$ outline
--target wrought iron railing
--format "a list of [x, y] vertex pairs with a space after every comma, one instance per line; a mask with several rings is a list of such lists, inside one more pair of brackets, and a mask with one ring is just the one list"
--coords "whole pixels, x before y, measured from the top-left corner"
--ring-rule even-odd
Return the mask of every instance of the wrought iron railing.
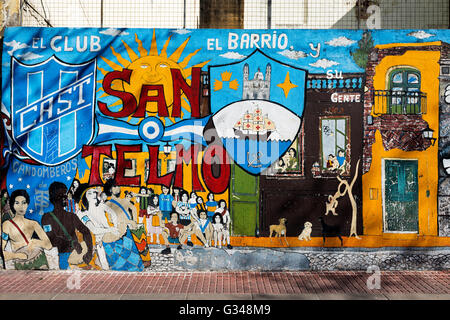
[[418, 91], [403, 91], [381, 90], [375, 90], [373, 96], [373, 111], [375, 115], [382, 114], [426, 114], [426, 104], [427, 98], [426, 93]]
[[308, 89], [320, 89], [324, 90], [331, 89], [352, 89], [356, 90], [358, 89], [362, 89], [364, 85], [364, 79], [362, 76], [342, 75], [342, 72], [340, 75], [341, 78], [335, 79], [328, 79], [323, 75], [310, 74], [308, 77], [306, 87]]

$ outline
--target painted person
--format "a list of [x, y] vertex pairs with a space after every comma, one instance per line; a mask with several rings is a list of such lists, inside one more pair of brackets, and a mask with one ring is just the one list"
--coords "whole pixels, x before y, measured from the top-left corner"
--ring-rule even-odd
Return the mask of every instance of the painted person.
[[181, 199], [181, 194], [182, 190], [179, 188], [174, 187], [172, 193], [173, 199], [174, 197], [172, 204], [173, 208], [175, 209], [179, 201], [180, 203]]
[[81, 204], [81, 209], [76, 212], [81, 221], [85, 224], [95, 237], [95, 249], [99, 262], [99, 266], [104, 270], [109, 270], [109, 264], [106, 258], [106, 255], [103, 242], [112, 242], [118, 240], [120, 236], [119, 230], [115, 227], [109, 225], [105, 212], [108, 211], [110, 216], [114, 216], [115, 214], [112, 210], [98, 199], [98, 192], [97, 188], [88, 188], [82, 193]]
[[197, 204], [197, 195], [195, 191], [192, 191], [190, 195], [190, 197], [188, 201], [189, 205], [191, 210], [195, 208], [196, 208]]
[[187, 192], [183, 191], [180, 196], [180, 200], [177, 204], [175, 210], [179, 215], [179, 222], [185, 226], [189, 225], [191, 222], [191, 213], [190, 204], [188, 203], [189, 197]]
[[337, 159], [333, 154], [329, 154], [326, 166], [328, 170], [334, 171], [339, 168], [339, 163]]
[[179, 217], [178, 213], [174, 212], [170, 215], [170, 219], [166, 224], [165, 222], [165, 227], [162, 233], [164, 239], [166, 244], [166, 248], [160, 252], [163, 254], [169, 254], [171, 251], [169, 244], [173, 244], [178, 245], [177, 249], [179, 250], [182, 249], [182, 244], [187, 240], [187, 235], [184, 230], [185, 226], [179, 222]]
[[[104, 191], [110, 199], [104, 204], [115, 212], [115, 216], [108, 216], [113, 225], [117, 228], [121, 237], [117, 241], [109, 243], [105, 243], [105, 250], [108, 262], [111, 270], [122, 271], [142, 271], [145, 267], [150, 266], [151, 262], [150, 257], [144, 262], [141, 256], [145, 256], [144, 252], [145, 248], [141, 250], [138, 249], [132, 234], [132, 231], [139, 240], [139, 235], [145, 232], [144, 226], [133, 221], [137, 218], [137, 210], [128, 200], [120, 198], [121, 192], [121, 188], [116, 183], [114, 179], [108, 179], [104, 185]], [[131, 214], [129, 210], [136, 215]], [[146, 240], [144, 244], [146, 248]]]
[[[64, 209], [67, 205], [67, 187], [62, 183], [57, 181], [50, 184], [49, 189], [49, 201], [53, 204], [54, 210], [44, 214], [41, 221], [42, 226], [53, 246], [58, 248], [59, 256], [59, 267], [64, 270], [69, 268], [69, 259], [76, 254], [82, 255], [82, 261], [88, 265], [93, 256], [93, 243], [91, 234], [89, 230], [80, 220], [76, 214], [69, 213]], [[78, 231], [83, 236], [83, 244], [78, 239], [75, 231]]]
[[198, 196], [195, 191], [192, 191], [190, 195], [190, 197], [188, 201], [191, 214], [191, 221], [193, 222], [198, 220], [199, 218], [197, 213], [197, 209], [198, 201], [197, 203]]
[[184, 225], [180, 222], [178, 213], [175, 212], [171, 214], [171, 220], [165, 224], [165, 228], [162, 235], [167, 244], [167, 248], [160, 253], [170, 253], [170, 250], [166, 250], [169, 248], [168, 244], [178, 244], [177, 250], [181, 250], [184, 243], [186, 243], [190, 246], [193, 246], [193, 244], [189, 244], [189, 240], [191, 235], [195, 234], [199, 240], [201, 240], [206, 247], [208, 247], [208, 243], [206, 239], [203, 235], [199, 228], [193, 223], [187, 226]]
[[128, 211], [132, 218], [134, 220], [138, 219], [138, 213], [133, 200], [134, 195], [135, 194], [129, 191], [125, 191], [124, 193], [125, 197], [125, 201], [127, 201], [131, 204], [129, 205], [128, 206]]
[[71, 186], [70, 186], [68, 194], [75, 195], [77, 191], [80, 186], [80, 181], [78, 179], [74, 179]]
[[69, 191], [67, 195], [67, 208], [66, 206], [65, 210], [72, 213], [76, 213], [78, 210], [79, 209], [78, 206], [77, 202], [78, 202], [76, 198], [74, 198], [74, 193], [71, 192], [71, 189], [69, 189]]
[[231, 217], [229, 212], [227, 208], [227, 205], [225, 200], [221, 199], [222, 200], [219, 200], [218, 208], [215, 213], [219, 213], [222, 215], [223, 223], [224, 227], [222, 232], [223, 234], [224, 240], [224, 244], [227, 243], [227, 247], [228, 249], [232, 249], [232, 247], [230, 243], [230, 239], [231, 221]]
[[163, 185], [161, 188], [163, 193], [159, 195], [159, 207], [161, 211], [162, 215], [162, 220], [165, 222], [169, 221], [172, 210], [173, 210], [172, 203], [174, 201], [174, 197], [168, 192], [170, 191], [168, 187]]
[[284, 172], [288, 169], [287, 168], [283, 159], [281, 158], [279, 158], [276, 169], [279, 171], [277, 172]]
[[298, 171], [299, 167], [297, 157], [297, 152], [294, 148], [290, 148], [288, 152], [287, 165], [287, 171]]
[[121, 194], [121, 190], [120, 186], [117, 186], [114, 179], [108, 179], [104, 185], [104, 192], [110, 199], [104, 203], [105, 205], [112, 209], [115, 214], [115, 216], [110, 217], [110, 220], [113, 224], [119, 231], [122, 236], [127, 232], [127, 228], [133, 229], [137, 229], [141, 226], [133, 219], [137, 219], [137, 211], [135, 206], [133, 206], [129, 200], [120, 198]]
[[344, 165], [345, 159], [344, 151], [341, 149], [339, 149], [338, 154], [337, 158], [336, 156], [339, 166], [340, 167]]
[[[213, 236], [213, 229], [212, 224], [208, 218], [206, 212], [203, 208], [198, 211], [199, 220], [195, 222], [196, 226], [203, 236], [203, 240], [200, 238], [206, 247], [210, 247]], [[198, 237], [197, 233], [196, 234]]]
[[11, 219], [13, 216], [10, 205], [10, 201], [8, 193], [6, 189], [3, 189], [1, 192], [1, 221], [2, 223], [7, 220]]
[[71, 185], [67, 194], [68, 200], [68, 206], [66, 207], [66, 211], [71, 212], [76, 214], [80, 209], [79, 205], [83, 194], [87, 188], [87, 184], [81, 184], [78, 179], [74, 179]]
[[338, 170], [342, 173], [346, 171], [348, 163], [345, 157], [345, 153], [344, 150], [340, 149], [338, 152], [338, 156], [336, 158], [338, 162], [339, 168], [338, 166]]
[[[203, 232], [200, 226], [205, 224], [207, 225], [206, 221], [200, 221], [200, 218], [194, 218], [189, 225], [185, 226], [184, 231], [187, 235], [187, 245], [189, 246], [193, 246], [193, 244], [191, 240], [191, 236], [194, 235], [202, 242], [205, 247], [209, 247], [209, 245], [208, 241], [203, 233]], [[206, 212], [205, 213], [205, 219], [207, 219]], [[208, 222], [209, 224], [209, 219]]]
[[[190, 205], [188, 201], [189, 200], [189, 196], [187, 192], [186, 191], [182, 191], [180, 196], [181, 200], [177, 204], [175, 210], [179, 215], [179, 220], [181, 224], [185, 226], [185, 227], [190, 225], [192, 221], [191, 210]], [[193, 244], [191, 240], [191, 236], [189, 234], [187, 244], [189, 246], [193, 246]]]
[[205, 204], [205, 206], [207, 211], [207, 215], [210, 220], [213, 221], [212, 218], [215, 212], [218, 207], [218, 203], [214, 200], [214, 195], [213, 193], [209, 193], [207, 196], [207, 201]]
[[155, 242], [152, 238], [156, 237], [156, 243], [160, 245], [160, 239], [159, 235], [162, 234], [162, 214], [160, 210], [159, 203], [159, 195], [153, 194], [150, 198], [149, 205], [147, 209], [147, 221], [146, 219], [147, 227], [147, 236], [149, 236], [152, 242]]
[[[30, 198], [26, 190], [15, 190], [11, 195], [11, 210], [14, 215], [14, 217], [2, 223], [2, 248], [5, 260], [14, 263], [15, 269], [48, 269], [49, 267], [44, 250], [50, 250], [52, 247], [50, 240], [42, 228], [37, 221], [32, 220], [25, 218], [30, 201]], [[11, 246], [11, 251], [5, 250], [8, 241]]]
[[212, 224], [213, 230], [213, 234], [214, 246], [217, 247], [221, 248], [222, 246], [222, 241], [224, 237], [223, 235], [224, 231], [224, 225], [222, 215], [219, 213], [215, 213], [212, 218], [213, 220]]
[[197, 201], [196, 210], [197, 214], [201, 211], [205, 211], [206, 214], [207, 210], [202, 197], [200, 196], [197, 197]]
[[113, 163], [110, 163], [108, 167], [108, 171], [107, 169], [109, 175], [112, 176], [114, 176], [115, 171], [115, 167]]
[[143, 223], [143, 219], [145, 216], [147, 211], [148, 203], [148, 195], [147, 188], [145, 187], [141, 187], [139, 193], [136, 197], [137, 202], [139, 203], [139, 223]]
[[103, 192], [100, 192], [99, 197], [99, 201], [104, 204], [107, 200], [107, 196], [105, 192], [101, 191]]

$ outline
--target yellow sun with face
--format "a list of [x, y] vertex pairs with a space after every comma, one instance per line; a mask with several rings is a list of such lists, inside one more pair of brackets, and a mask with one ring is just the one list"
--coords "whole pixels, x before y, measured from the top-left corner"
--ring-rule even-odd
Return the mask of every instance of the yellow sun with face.
[[[123, 45], [127, 53], [128, 58], [117, 52], [111, 45], [110, 48], [117, 61], [113, 61], [103, 56], [100, 58], [114, 71], [120, 71], [124, 69], [130, 69], [132, 72], [129, 83], [119, 80], [114, 80], [111, 85], [112, 89], [132, 93], [138, 103], [143, 85], [163, 85], [165, 101], [170, 115], [173, 103], [173, 82], [171, 73], [171, 69], [176, 69], [180, 71], [187, 84], [191, 86], [191, 78], [192, 68], [205, 66], [210, 60], [201, 62], [195, 65], [188, 67], [190, 60], [201, 50], [198, 49], [191, 53], [180, 59], [191, 37], [188, 37], [169, 57], [167, 50], [171, 40], [172, 34], [168, 37], [163, 46], [161, 52], [158, 52], [155, 30], [154, 29], [150, 48], [148, 51], [135, 33], [135, 41], [137, 45], [137, 52], [130, 47], [126, 42], [122, 40]], [[146, 105], [146, 112], [147, 116], [157, 116], [157, 102], [149, 101]], [[186, 97], [183, 98], [184, 93], [181, 100], [181, 118], [185, 115], [184, 111], [190, 113], [191, 109]], [[110, 107], [122, 105], [122, 101], [120, 99], [110, 105]], [[98, 70], [105, 76], [109, 71], [98, 66]], [[176, 121], [173, 117], [168, 117], [172, 123]], [[167, 118], [160, 118], [166, 125]], [[99, 87], [98, 91], [104, 91], [103, 87]], [[100, 98], [108, 96], [105, 92]], [[98, 83], [102, 83], [101, 79]], [[130, 122], [131, 116], [128, 119]]]

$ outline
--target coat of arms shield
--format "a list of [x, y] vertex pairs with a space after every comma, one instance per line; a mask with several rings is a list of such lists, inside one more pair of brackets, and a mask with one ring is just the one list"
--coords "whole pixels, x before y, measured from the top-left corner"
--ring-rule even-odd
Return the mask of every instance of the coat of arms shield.
[[11, 66], [11, 106], [12, 138], [22, 151], [34, 160], [43, 165], [54, 166], [62, 163], [72, 158], [80, 152], [83, 145], [88, 144], [94, 135], [94, 120], [96, 65], [96, 61], [92, 60], [81, 64], [70, 64], [62, 61], [53, 56], [47, 60], [33, 65], [27, 65], [12, 57]]
[[237, 165], [249, 173], [255, 175], [261, 174], [287, 151], [299, 133], [305, 104], [305, 88], [307, 71], [275, 60], [264, 54], [260, 50], [256, 50], [242, 61], [230, 64], [213, 66], [209, 67], [210, 81], [210, 91], [212, 119], [216, 132], [227, 152]]

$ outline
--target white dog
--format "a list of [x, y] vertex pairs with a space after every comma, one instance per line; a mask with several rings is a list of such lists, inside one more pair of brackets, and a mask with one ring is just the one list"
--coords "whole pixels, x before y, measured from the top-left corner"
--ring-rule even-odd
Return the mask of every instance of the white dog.
[[312, 227], [312, 223], [308, 222], [305, 222], [303, 231], [301, 233], [298, 237], [299, 240], [303, 240], [310, 241], [311, 239], [310, 234], [311, 236]]

